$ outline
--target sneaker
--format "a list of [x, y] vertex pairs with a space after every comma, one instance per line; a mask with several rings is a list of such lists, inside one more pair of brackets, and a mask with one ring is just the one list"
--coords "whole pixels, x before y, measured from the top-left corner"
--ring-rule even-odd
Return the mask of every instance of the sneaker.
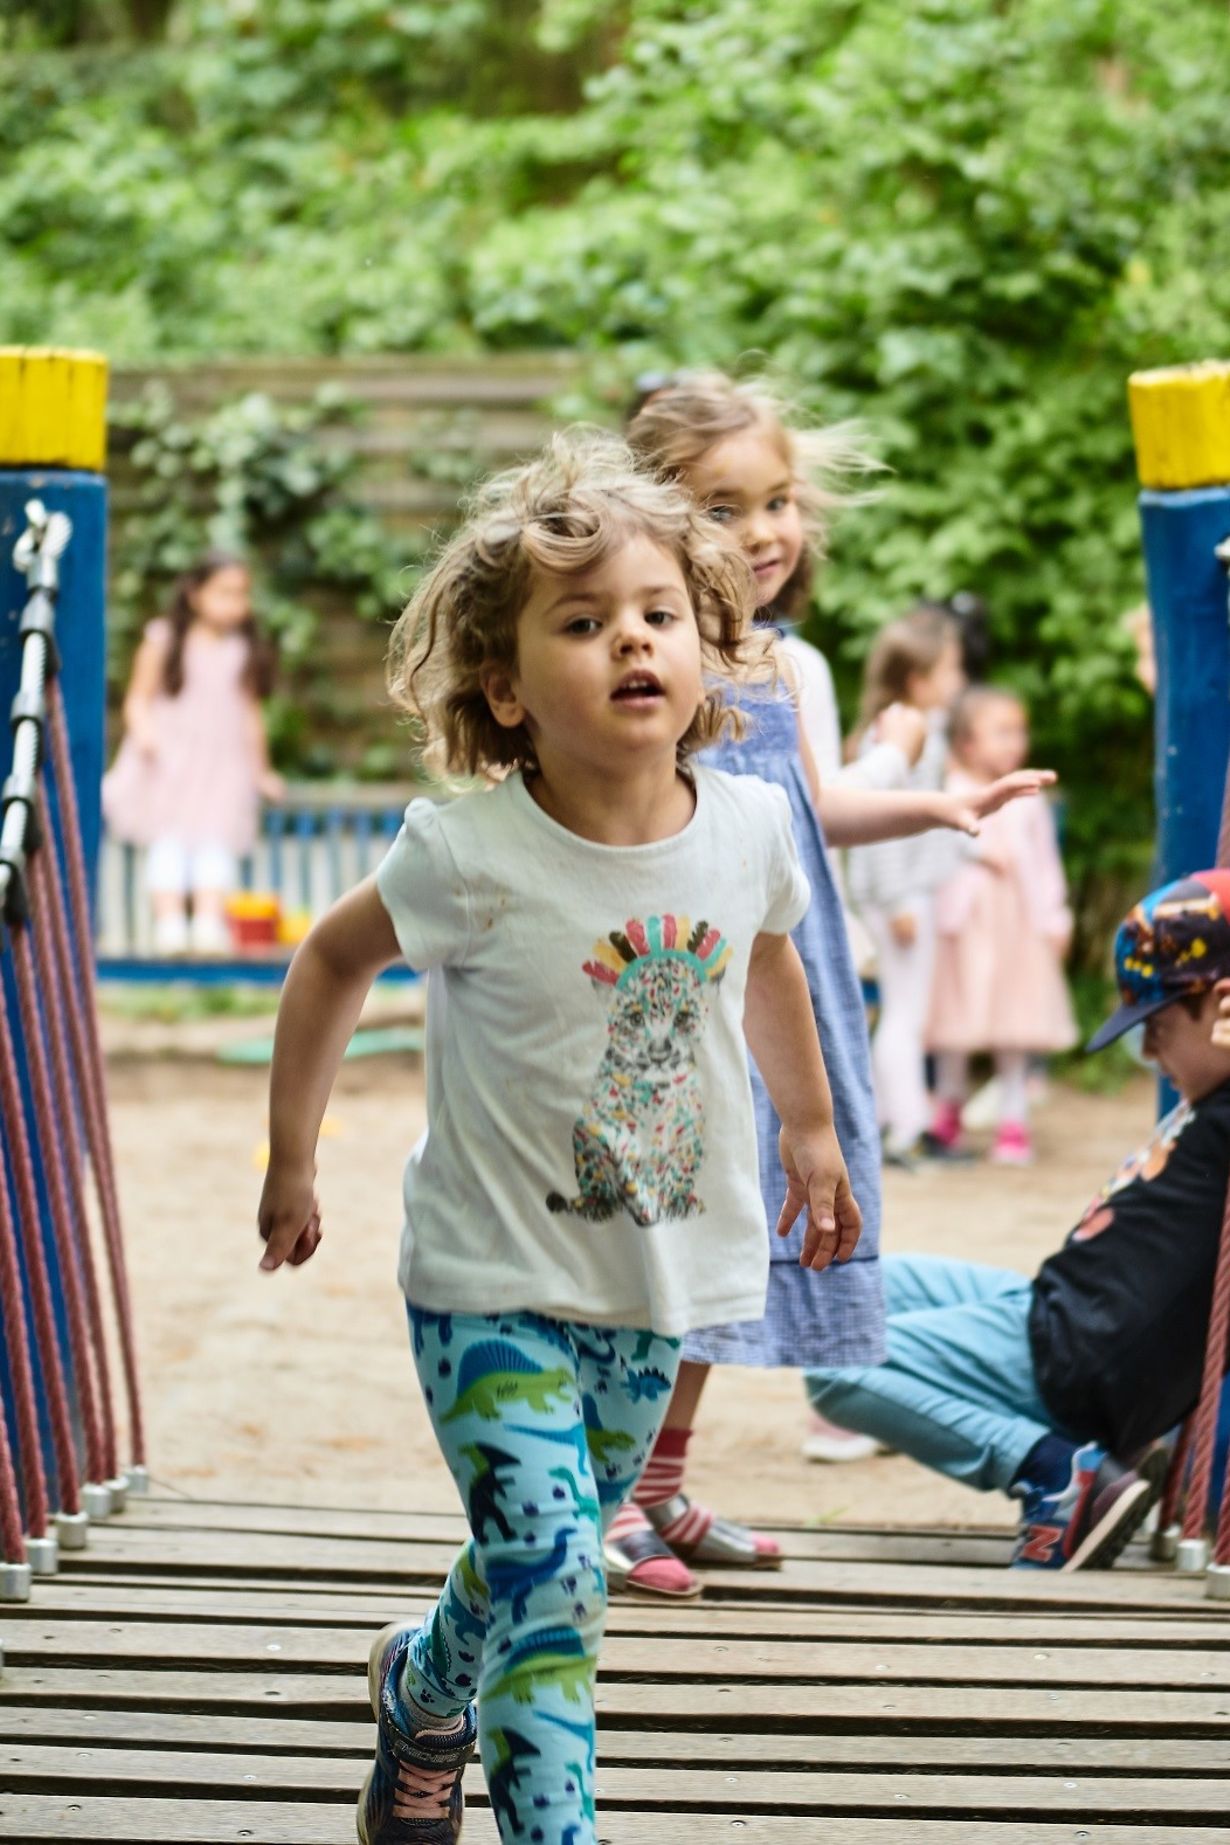
[[177, 955], [186, 953], [189, 945], [188, 920], [183, 911], [179, 910], [156, 916], [153, 927], [153, 941], [155, 953], [161, 955]]
[[953, 1099], [938, 1101], [935, 1107], [930, 1133], [932, 1140], [946, 1147], [955, 1148], [962, 1139], [962, 1112], [960, 1104]]
[[226, 954], [232, 947], [230, 934], [225, 918], [209, 910], [193, 915], [189, 928], [189, 940], [192, 951], [197, 954], [212, 955]]
[[1032, 1139], [1027, 1128], [1017, 1123], [1004, 1123], [999, 1127], [990, 1156], [993, 1163], [1001, 1165], [1023, 1167], [1033, 1163], [1034, 1153]]
[[813, 1412], [809, 1417], [807, 1434], [799, 1450], [804, 1458], [812, 1462], [833, 1464], [863, 1460], [883, 1452], [882, 1444], [872, 1437], [843, 1429], [829, 1422]]
[[461, 1831], [463, 1811], [462, 1774], [476, 1747], [477, 1719], [471, 1706], [446, 1729], [425, 1726], [409, 1734], [402, 1728], [393, 1689], [420, 1624], [411, 1622], [387, 1626], [371, 1647], [368, 1676], [370, 1702], [377, 1721], [376, 1756], [359, 1798], [357, 1821], [359, 1845], [454, 1845]]
[[951, 1141], [943, 1139], [932, 1129], [922, 1132], [918, 1144], [919, 1151], [924, 1160], [950, 1164], [973, 1164], [978, 1158], [977, 1153], [963, 1144], [960, 1140]]
[[1070, 1480], [1061, 1490], [1028, 1489], [1024, 1497], [1022, 1517], [1011, 1567], [1069, 1571], [1111, 1567], [1146, 1518], [1161, 1491], [1161, 1481], [1120, 1465], [1107, 1451], [1091, 1441], [1074, 1452]]

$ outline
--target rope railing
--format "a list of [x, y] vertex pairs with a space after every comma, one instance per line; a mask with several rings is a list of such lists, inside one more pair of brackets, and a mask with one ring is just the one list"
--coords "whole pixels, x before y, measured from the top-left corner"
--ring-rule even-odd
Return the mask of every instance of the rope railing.
[[[69, 519], [32, 500], [26, 507], [27, 525], [12, 554], [29, 590], [19, 625], [21, 652], [19, 688], [11, 706], [13, 768], [0, 789], [0, 959], [7, 961], [11, 980], [0, 980], [0, 1105], [6, 1158], [0, 1158], [0, 1322], [3, 1326], [13, 1427], [0, 1413], [0, 1599], [26, 1599], [32, 1575], [54, 1572], [60, 1550], [84, 1546], [90, 1521], [122, 1508], [127, 1491], [146, 1489], [143, 1423], [95, 1004], [88, 888], [54, 630], [60, 559], [72, 536]], [[86, 1202], [87, 1155], [101, 1231], [126, 1395], [131, 1466], [121, 1470], [103, 1287]]]
[[[1228, 1188], [1215, 1267], [1200, 1393], [1196, 1404], [1179, 1431], [1162, 1496], [1153, 1553], [1155, 1560], [1173, 1562], [1179, 1571], [1195, 1574], [1208, 1569], [1208, 1593], [1216, 1599], [1230, 1599], [1230, 1465], [1224, 1469], [1220, 1507], [1210, 1505], [1220, 1410], [1230, 1354], [1230, 1192]], [[1220, 821], [1216, 861], [1218, 868], [1230, 868], [1230, 766], [1228, 762]], [[1216, 557], [1230, 573], [1230, 542], [1230, 538], [1216, 547]], [[1211, 1525], [1215, 1530], [1211, 1556], [1208, 1534]]]

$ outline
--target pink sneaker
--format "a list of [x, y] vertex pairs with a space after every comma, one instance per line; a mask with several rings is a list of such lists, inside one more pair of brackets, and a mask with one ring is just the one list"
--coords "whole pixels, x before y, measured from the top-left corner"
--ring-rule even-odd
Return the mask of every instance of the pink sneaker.
[[937, 1103], [930, 1132], [934, 1141], [946, 1148], [955, 1148], [962, 1139], [962, 1112], [959, 1104], [952, 1100], [944, 1100]]
[[1034, 1155], [1033, 1143], [1027, 1128], [1021, 1124], [1004, 1122], [999, 1128], [990, 1157], [993, 1162], [1000, 1165], [1024, 1167], [1033, 1163]]

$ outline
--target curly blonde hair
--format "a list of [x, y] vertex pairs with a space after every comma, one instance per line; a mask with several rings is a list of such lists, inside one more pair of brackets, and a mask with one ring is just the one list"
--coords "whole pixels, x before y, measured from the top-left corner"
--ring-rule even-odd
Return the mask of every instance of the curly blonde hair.
[[708, 452], [731, 437], [750, 429], [762, 433], [777, 447], [790, 472], [803, 523], [806, 542], [796, 568], [775, 599], [772, 613], [791, 620], [800, 616], [810, 594], [814, 563], [824, 558], [833, 514], [843, 506], [870, 502], [875, 492], [851, 491], [843, 484], [852, 475], [871, 473], [883, 466], [865, 451], [862, 427], [854, 422], [807, 428], [800, 412], [775, 391], [763, 376], [737, 381], [722, 372], [683, 372], [648, 392], [628, 424], [628, 443], [639, 460], [661, 478], [687, 484], [689, 475]]
[[431, 566], [394, 628], [389, 653], [389, 691], [421, 726], [428, 766], [444, 774], [471, 775], [538, 766], [527, 728], [508, 728], [496, 722], [483, 689], [482, 679], [493, 669], [516, 669], [518, 620], [531, 594], [536, 570], [574, 576], [594, 568], [630, 537], [645, 536], [674, 558], [680, 568], [699, 630], [707, 689], [678, 747], [680, 759], [741, 728], [739, 716], [725, 698], [722, 680], [772, 679], [774, 671], [765, 641], [753, 628], [755, 599], [753, 575], [736, 549], [700, 514], [686, 492], [639, 469], [626, 443], [600, 432], [575, 431], [556, 436], [538, 460], [490, 479], [471, 497], [464, 522]]

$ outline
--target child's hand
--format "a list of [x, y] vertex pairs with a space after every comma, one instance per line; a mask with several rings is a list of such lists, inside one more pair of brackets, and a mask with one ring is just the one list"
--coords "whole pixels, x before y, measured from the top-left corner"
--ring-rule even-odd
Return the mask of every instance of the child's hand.
[[918, 922], [916, 917], [911, 911], [903, 911], [892, 916], [889, 923], [890, 931], [896, 944], [903, 949], [908, 949], [914, 946], [918, 935]]
[[777, 1234], [786, 1236], [805, 1207], [809, 1216], [799, 1265], [819, 1272], [834, 1259], [844, 1262], [853, 1254], [861, 1229], [861, 1211], [853, 1196], [845, 1164], [833, 1127], [820, 1132], [797, 1137], [782, 1129], [779, 1143], [782, 1162], [787, 1175], [787, 1194], [777, 1223]]
[[1002, 777], [980, 790], [964, 796], [940, 795], [937, 802], [937, 824], [977, 836], [982, 820], [1016, 799], [1035, 796], [1057, 781], [1054, 771], [1025, 769]]
[[911, 768], [918, 762], [928, 735], [927, 719], [915, 707], [895, 702], [886, 708], [876, 721], [875, 734], [877, 742], [890, 744], [900, 749]]
[[268, 803], [279, 803], [286, 797], [286, 779], [274, 769], [264, 769], [258, 778], [258, 790], [262, 798]]
[[1212, 1031], [1212, 1043], [1219, 1048], [1230, 1050], [1230, 982], [1223, 981], [1217, 984], [1216, 990], [1219, 995], [1219, 1007]]
[[258, 1213], [258, 1230], [266, 1246], [259, 1265], [262, 1270], [274, 1271], [285, 1262], [297, 1266], [308, 1260], [319, 1245], [322, 1234], [319, 1205], [315, 1189], [315, 1170], [313, 1165], [286, 1167], [271, 1162], [267, 1171]]

